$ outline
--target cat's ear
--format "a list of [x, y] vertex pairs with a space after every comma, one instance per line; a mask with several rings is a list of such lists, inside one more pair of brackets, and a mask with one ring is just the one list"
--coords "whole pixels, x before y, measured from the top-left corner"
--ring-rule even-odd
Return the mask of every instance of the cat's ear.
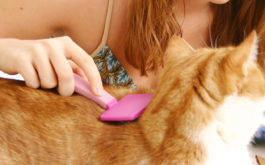
[[175, 35], [169, 40], [166, 52], [166, 56], [169, 57], [176, 56], [180, 57], [178, 56], [189, 54], [189, 53], [194, 51], [194, 49], [182, 38], [178, 36]]
[[230, 65], [233, 65], [230, 67], [234, 67], [238, 69], [242, 69], [244, 75], [248, 74], [247, 73], [248, 67], [250, 62], [252, 61], [256, 62], [257, 61], [258, 49], [258, 42], [257, 35], [255, 31], [253, 31], [246, 39], [229, 54], [227, 59]]

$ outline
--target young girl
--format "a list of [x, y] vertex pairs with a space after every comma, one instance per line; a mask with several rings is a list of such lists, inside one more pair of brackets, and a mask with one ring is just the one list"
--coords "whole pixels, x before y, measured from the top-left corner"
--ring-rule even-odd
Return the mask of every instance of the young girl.
[[193, 48], [221, 46], [228, 44], [238, 44], [250, 32], [256, 27], [264, 10], [265, 0], [242, 0], [238, 1], [232, 0], [128, 0], [79, 0], [71, 1], [65, 0], [61, 1], [21, 0], [0, 1], [0, 70], [9, 74], [20, 73], [28, 86], [35, 88], [53, 88], [58, 86], [58, 91], [61, 95], [70, 96], [74, 90], [73, 72], [77, 73], [90, 81], [94, 93], [100, 95], [102, 87], [101, 77], [97, 67], [94, 62], [95, 60], [100, 70], [104, 82], [114, 85], [129, 85], [143, 87], [155, 88], [157, 76], [163, 65], [164, 52], [168, 41], [172, 35], [181, 35]]

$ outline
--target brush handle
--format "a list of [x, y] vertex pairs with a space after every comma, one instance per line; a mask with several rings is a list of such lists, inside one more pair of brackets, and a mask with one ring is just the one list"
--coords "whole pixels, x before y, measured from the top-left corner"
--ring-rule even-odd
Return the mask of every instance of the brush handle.
[[[101, 96], [95, 96], [91, 90], [89, 82], [85, 80], [79, 76], [75, 74], [74, 73], [75, 85], [75, 92], [76, 92], [94, 101], [99, 104], [102, 108], [106, 109], [106, 110], [110, 108], [115, 104], [117, 103], [117, 101], [114, 97], [104, 90], [103, 91], [103, 95]], [[17, 80], [24, 81], [23, 77], [20, 75], [9, 75], [4, 73], [0, 71], [0, 78], [7, 78]]]
[[103, 89], [103, 94], [100, 96], [96, 96], [92, 91], [89, 82], [82, 78], [76, 74], [74, 74], [75, 84], [75, 92], [76, 92], [94, 101], [98, 104], [103, 108], [107, 110], [108, 109], [112, 107], [113, 105], [117, 103], [117, 100], [113, 96]]

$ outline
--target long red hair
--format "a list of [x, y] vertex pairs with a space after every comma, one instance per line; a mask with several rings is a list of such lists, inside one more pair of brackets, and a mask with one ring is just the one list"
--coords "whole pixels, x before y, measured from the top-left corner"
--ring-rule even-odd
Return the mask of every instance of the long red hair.
[[[149, 70], [156, 70], [163, 62], [163, 57], [169, 40], [174, 34], [181, 35], [181, 28], [176, 19], [174, 13], [177, 0], [133, 0], [131, 6], [128, 19], [129, 21], [127, 31], [128, 32], [125, 41], [125, 50], [126, 58], [130, 64], [139, 69], [143, 75]], [[242, 41], [246, 35], [256, 28], [264, 11], [265, 5], [265, 0], [232, 0], [227, 3], [222, 5], [213, 5], [215, 15], [213, 23], [211, 28], [213, 41], [217, 41], [219, 46], [230, 44], [237, 44]]]

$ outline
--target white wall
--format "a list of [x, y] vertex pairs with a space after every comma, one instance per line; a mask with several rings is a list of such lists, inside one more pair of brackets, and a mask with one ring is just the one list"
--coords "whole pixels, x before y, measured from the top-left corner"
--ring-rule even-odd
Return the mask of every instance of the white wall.
[[0, 77], [5, 78], [14, 79], [19, 80], [23, 80], [23, 77], [22, 76], [18, 74], [14, 75], [9, 75], [4, 73], [0, 71]]

